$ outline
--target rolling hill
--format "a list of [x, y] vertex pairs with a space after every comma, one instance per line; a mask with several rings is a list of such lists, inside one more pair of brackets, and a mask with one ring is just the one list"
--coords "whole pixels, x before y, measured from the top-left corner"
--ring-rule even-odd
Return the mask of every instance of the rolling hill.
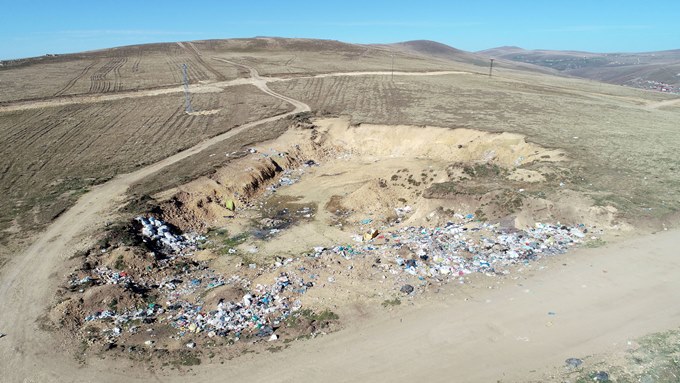
[[680, 93], [680, 50], [634, 53], [598, 53], [574, 51], [534, 50], [527, 50], [512, 46], [505, 46], [476, 52], [481, 55], [537, 65], [550, 68], [567, 75], [620, 85], [672, 93]]
[[[439, 42], [428, 40], [413, 40], [409, 41], [385, 45], [375, 45], [402, 52], [411, 55], [417, 55], [425, 57], [429, 60], [435, 59], [467, 64], [471, 64], [479, 67], [488, 68], [489, 64], [489, 57], [476, 53], [464, 51]], [[558, 71], [536, 65], [509, 60], [502, 59], [495, 62], [496, 67], [524, 71], [560, 75]]]

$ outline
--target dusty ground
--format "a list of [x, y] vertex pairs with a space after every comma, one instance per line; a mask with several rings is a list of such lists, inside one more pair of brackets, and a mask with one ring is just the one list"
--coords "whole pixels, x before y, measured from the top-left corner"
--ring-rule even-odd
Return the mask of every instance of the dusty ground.
[[[332, 72], [335, 61], [324, 59], [306, 45], [304, 65], [289, 70], [281, 56], [257, 53], [281, 42], [262, 39], [246, 43], [241, 52], [224, 54], [213, 62], [228, 66], [261, 91], [296, 107], [288, 116], [311, 109], [350, 116], [351, 128], [320, 124], [319, 132], [337, 144], [333, 150], [307, 151], [320, 161], [299, 182], [279, 194], [282, 202], [312, 206], [321, 225], [309, 225], [303, 220], [280, 234], [280, 241], [243, 243], [240, 252], [255, 244], [259, 249], [251, 261], [284, 251], [285, 242], [292, 253], [308, 247], [320, 233], [328, 242], [348, 234], [335, 225], [358, 225], [368, 210], [377, 223], [385, 223], [395, 201], [414, 203], [413, 223], [439, 222], [447, 217], [427, 214], [435, 210], [480, 208], [476, 214], [490, 220], [516, 214], [515, 225], [529, 225], [536, 217], [583, 221], [617, 230], [625, 226], [622, 217], [637, 225], [652, 217], [655, 228], [672, 223], [678, 200], [675, 189], [674, 122], [678, 110], [673, 101], [657, 95], [578, 81], [502, 70], [491, 80], [460, 67], [440, 73], [394, 73], [384, 71], [389, 56], [363, 47], [345, 52], [343, 60], [355, 70], [382, 69], [351, 76], [341, 73], [293, 80], [261, 78], [255, 69], [229, 64], [253, 62], [267, 74]], [[452, 376], [464, 381], [520, 381], [554, 375], [549, 366], [559, 366], [566, 357], [581, 357], [619, 349], [622, 342], [648, 333], [677, 327], [678, 312], [668, 303], [677, 287], [672, 276], [679, 266], [672, 256], [678, 234], [672, 231], [533, 264], [502, 278], [476, 277], [463, 286], [444, 285], [413, 301], [390, 295], [370, 285], [340, 283], [341, 289], [319, 289], [318, 305], [338, 312], [346, 329], [311, 341], [269, 350], [265, 365], [261, 355], [240, 356], [237, 363], [208, 357], [196, 368], [193, 358], [170, 369], [145, 370], [149, 365], [84, 353], [74, 360], [74, 345], [46, 330], [45, 306], [79, 259], [68, 259], [77, 250], [89, 248], [106, 223], [144, 209], [144, 193], [163, 201], [179, 190], [199, 194], [206, 192], [205, 179], [171, 189], [207, 172], [209, 181], [225, 181], [238, 164], [225, 154], [247, 160], [250, 146], [264, 154], [269, 148], [255, 145], [263, 139], [273, 139], [284, 131], [279, 122], [285, 114], [242, 125], [167, 158], [91, 188], [74, 207], [62, 213], [27, 250], [14, 256], [2, 271], [0, 331], [8, 334], [0, 343], [6, 381], [119, 381], [121, 368], [129, 379], [185, 380], [190, 375], [210, 382], [226, 375], [251, 380], [288, 381], [332, 376], [342, 380], [397, 381], [427, 374], [433, 380], [450, 381]], [[251, 223], [225, 218], [222, 210], [213, 210], [214, 224], [235, 232]], [[402, 137], [427, 149], [440, 140], [445, 148], [463, 137], [471, 140], [440, 152], [397, 145]], [[127, 202], [125, 194], [131, 186], [139, 198], [124, 214], [113, 212]], [[458, 129], [445, 132], [439, 128], [390, 127], [385, 123], [439, 126]], [[340, 263], [330, 275], [342, 280], [348, 265]], [[350, 364], [357, 374], [331, 373]], [[203, 42], [204, 49], [218, 49], [220, 42]], [[516, 194], [528, 192], [518, 211]], [[220, 114], [207, 113], [189, 118], [214, 118]], [[24, 102], [14, 113], [34, 109]], [[445, 206], [439, 201], [453, 198], [456, 206]], [[409, 60], [400, 71], [425, 59]], [[453, 167], [451, 159], [471, 162]], [[463, 185], [463, 193], [446, 182]], [[509, 147], [508, 153], [488, 148]], [[492, 199], [495, 191], [507, 200]], [[334, 214], [357, 207], [351, 214]], [[397, 152], [379, 150], [397, 146]], [[488, 135], [488, 131], [514, 134]]]

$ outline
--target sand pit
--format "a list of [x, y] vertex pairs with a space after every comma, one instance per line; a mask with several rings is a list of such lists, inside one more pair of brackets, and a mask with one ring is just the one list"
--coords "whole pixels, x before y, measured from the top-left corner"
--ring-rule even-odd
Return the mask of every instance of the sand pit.
[[[202, 178], [156, 196], [163, 201], [164, 218], [184, 230], [204, 230], [209, 227], [242, 227], [258, 217], [233, 213], [223, 206], [228, 199], [239, 200], [241, 206], [256, 207], [272, 195], [271, 186], [284, 180], [285, 188], [278, 188], [275, 192], [318, 207], [314, 219], [294, 227], [299, 233], [281, 234], [298, 237], [291, 250], [296, 251], [326, 238], [331, 242], [348, 236], [341, 228], [370, 220], [375, 225], [437, 225], [451, 220], [454, 214], [474, 214], [482, 221], [499, 222], [517, 228], [531, 227], [536, 222], [559, 222], [565, 224], [585, 224], [611, 230], [624, 230], [629, 227], [618, 219], [616, 209], [609, 206], [594, 206], [591, 201], [565, 184], [569, 174], [565, 164], [569, 161], [564, 153], [527, 142], [521, 134], [495, 134], [466, 129], [430, 127], [369, 125], [352, 126], [347, 118], [318, 119], [311, 124], [291, 130], [275, 141], [262, 144], [242, 153], [243, 157], [209, 177]], [[295, 172], [294, 181], [290, 182], [291, 172]], [[304, 166], [309, 160], [314, 166]], [[284, 238], [279, 242], [291, 244]]]

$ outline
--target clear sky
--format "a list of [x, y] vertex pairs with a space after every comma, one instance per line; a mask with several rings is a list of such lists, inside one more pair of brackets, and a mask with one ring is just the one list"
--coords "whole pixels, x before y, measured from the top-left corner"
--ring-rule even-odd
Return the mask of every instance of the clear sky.
[[463, 50], [474, 51], [505, 45], [514, 45], [529, 49], [580, 50], [602, 52], [680, 49], [680, 0], [537, 0], [361, 1], [284, 1], [254, 0], [249, 1], [101, 0], [0, 0], [0, 59], [36, 56], [48, 53], [65, 53], [141, 43], [258, 36], [302, 37], [332, 39], [356, 43], [386, 43], [419, 39], [435, 40]]

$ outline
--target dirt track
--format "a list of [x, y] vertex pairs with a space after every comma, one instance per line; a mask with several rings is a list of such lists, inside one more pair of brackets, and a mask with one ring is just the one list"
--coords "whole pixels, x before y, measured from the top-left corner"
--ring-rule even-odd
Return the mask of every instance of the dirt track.
[[[151, 89], [136, 91], [122, 91], [114, 93], [94, 94], [67, 96], [51, 98], [42, 100], [10, 102], [0, 105], [0, 113], [43, 108], [76, 104], [84, 104], [104, 102], [123, 99], [156, 96], [184, 92], [183, 86]], [[254, 85], [269, 94], [269, 90], [265, 90], [261, 87], [269, 82], [291, 80], [282, 78], [268, 77], [261, 77], [254, 68], [248, 67], [252, 77], [233, 80], [194, 84], [190, 85], [190, 92], [195, 93], [222, 92], [227, 87], [242, 85]], [[369, 76], [382, 75], [407, 76], [432, 76], [458, 74], [471, 74], [468, 72], [452, 71], [410, 72], [369, 71], [365, 72], [352, 72], [332, 73], [301, 77], [305, 78], [317, 78], [351, 76]], [[216, 60], [235, 65], [245, 67], [245, 66], [223, 59], [215, 58]], [[284, 96], [278, 95], [281, 100], [292, 101]]]
[[[680, 319], [680, 308], [671, 304], [679, 287], [680, 258], [675, 257], [680, 241], [677, 231], [639, 238], [607, 248], [581, 251], [574, 255], [554, 260], [548, 270], [521, 282], [521, 286], [510, 283], [501, 289], [475, 292], [469, 302], [455, 296], [441, 304], [424, 303], [390, 318], [379, 316], [341, 332], [310, 342], [300, 342], [279, 353], [265, 356], [243, 357], [230, 365], [196, 367], [194, 380], [206, 382], [230, 380], [251, 381], [410, 381], [417, 377], [428, 377], [428, 381], [489, 381], [528, 378], [530, 370], [561, 363], [566, 357], [581, 356], [601, 351], [639, 335], [676, 326]], [[93, 360], [82, 369], [49, 334], [39, 329], [38, 320], [62, 276], [61, 264], [78, 245], [106, 222], [108, 215], [121, 200], [130, 185], [172, 164], [256, 125], [310, 109], [306, 104], [271, 91], [255, 70], [251, 69], [251, 77], [248, 81], [266, 93], [292, 103], [296, 108], [293, 112], [244, 125], [140, 170], [116, 178], [91, 190], [51, 225], [29, 249], [14, 258], [3, 270], [0, 288], [0, 332], [9, 334], [0, 340], [2, 381], [150, 381], [187, 381], [188, 376], [152, 376], [138, 367], [127, 367], [125, 361]]]
[[666, 100], [652, 103], [648, 104], [645, 108], [649, 110], [659, 109], [660, 108], [673, 105], [680, 104], [680, 99], [672, 99], [670, 100]]

